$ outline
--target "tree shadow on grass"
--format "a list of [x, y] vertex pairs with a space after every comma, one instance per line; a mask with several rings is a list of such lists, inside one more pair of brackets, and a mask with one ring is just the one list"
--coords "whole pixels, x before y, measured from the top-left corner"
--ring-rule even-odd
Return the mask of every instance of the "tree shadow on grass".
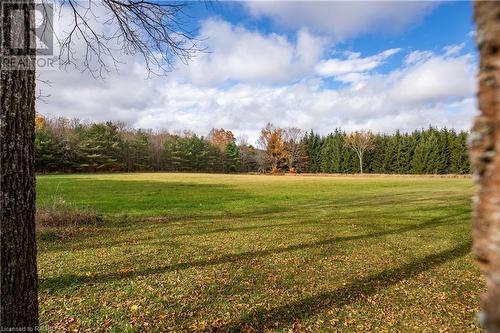
[[[338, 216], [329, 216], [335, 220], [349, 220], [370, 210], [370, 218], [387, 218], [387, 211], [372, 212], [369, 207], [376, 207], [378, 211], [382, 207], [390, 207], [400, 204], [411, 207], [420, 213], [424, 211], [437, 209], [434, 205], [428, 209], [419, 205], [429, 200], [444, 200], [440, 195], [421, 198], [422, 192], [416, 191], [379, 195], [365, 194], [361, 198], [337, 197], [332, 200], [317, 200], [317, 198], [296, 201], [284, 200], [270, 204], [260, 197], [244, 191], [233, 185], [221, 184], [199, 184], [195, 183], [151, 181], [78, 179], [78, 182], [92, 181], [92, 186], [83, 186], [88, 192], [87, 202], [97, 199], [94, 195], [102, 190], [112, 188], [116, 196], [102, 198], [98, 206], [106, 205], [117, 199], [121, 202], [126, 198], [130, 201], [123, 205], [122, 212], [125, 216], [112, 218], [120, 222], [106, 223], [105, 228], [98, 228], [98, 233], [92, 230], [69, 239], [52, 244], [42, 242], [44, 252], [58, 252], [104, 248], [115, 246], [136, 245], [142, 242], [152, 242], [159, 244], [165, 242], [156, 236], [133, 237], [133, 239], [112, 240], [116, 232], [131, 231], [135, 234], [164, 228], [170, 225], [189, 225], [191, 230], [180, 233], [173, 233], [165, 236], [172, 237], [207, 235], [221, 233], [258, 230], [260, 228], [268, 228], [319, 224], [318, 218], [312, 219], [319, 210], [336, 211]], [[126, 215], [129, 211], [138, 209], [143, 213], [152, 213], [160, 209], [177, 209], [186, 210], [193, 202], [202, 204], [201, 209], [195, 205], [188, 211], [193, 215], [161, 215], [153, 217], [135, 217]], [[291, 223], [262, 224], [239, 226], [234, 227], [232, 222], [249, 219], [256, 222], [273, 218], [299, 220]], [[255, 203], [240, 211], [232, 211], [232, 203], [255, 198]], [[134, 203], [134, 199], [152, 193], [156, 196], [166, 196], [166, 201], [140, 199]], [[404, 220], [411, 220], [411, 212], [405, 207]], [[454, 211], [464, 207], [461, 205], [446, 208]], [[358, 212], [348, 212], [357, 207], [364, 207]], [[221, 221], [225, 225], [219, 228], [217, 221]], [[135, 194], [129, 198], [131, 189]], [[110, 237], [102, 237], [108, 233]]]
[[[161, 229], [173, 224], [185, 226], [191, 224], [193, 230], [177, 233], [172, 233], [165, 236], [170, 237], [196, 236], [274, 228], [307, 225], [318, 225], [326, 223], [315, 218], [311, 219], [316, 211], [323, 209], [335, 212], [335, 208], [350, 209], [354, 207], [359, 207], [359, 202], [350, 198], [344, 198], [333, 203], [323, 201], [296, 205], [292, 208], [288, 205], [275, 205], [245, 212], [229, 212], [223, 216], [217, 215], [212, 215], [208, 212], [195, 216], [166, 216], [134, 218], [125, 217], [128, 221], [125, 226], [111, 226], [99, 232], [101, 237], [103, 233], [113, 233], [117, 231], [131, 231], [139, 233]], [[378, 196], [367, 198], [361, 206], [370, 212], [369, 218], [392, 218], [404, 218], [405, 221], [419, 219], [410, 217], [413, 211], [419, 213], [436, 210], [435, 206], [427, 208], [414, 205], [422, 199], [403, 200], [399, 199], [408, 193], [398, 193], [386, 196], [382, 199]], [[78, 243], [62, 243], [45, 249], [46, 252], [53, 252], [96, 249], [117, 246], [144, 244], [143, 242], [149, 242], [153, 244], [160, 244], [166, 242], [155, 235], [123, 240], [100, 241], [93, 243], [82, 237]], [[410, 210], [406, 209], [396, 214], [389, 214], [385, 211], [372, 212], [368, 207], [375, 206], [379, 209], [381, 202], [385, 205], [393, 206], [399, 203], [416, 206]], [[336, 221], [359, 218], [359, 214], [367, 214], [363, 211], [358, 212], [344, 213], [331, 218]], [[287, 223], [259, 224], [259, 220], [266, 220], [274, 217], [284, 219], [298, 219], [298, 221]], [[465, 213], [469, 213], [471, 209], [461, 204], [447, 206], [446, 210]], [[246, 219], [257, 220], [255, 225], [232, 226], [235, 222], [248, 221]], [[436, 200], [436, 198], [428, 198], [423, 200]], [[219, 222], [225, 226], [219, 227]]]
[[[162, 239], [156, 235], [151, 236], [143, 237], [137, 237], [133, 239], [111, 241], [95, 244], [86, 244], [86, 242], [81, 242], [74, 245], [68, 244], [63, 244], [57, 247], [52, 247], [44, 252], [59, 252], [85, 250], [91, 250], [103, 248], [127, 246], [140, 245], [148, 245], [168, 243], [168, 239]], [[224, 227], [207, 230], [195, 230], [191, 232], [174, 233], [168, 235], [169, 239], [178, 237], [201, 236], [222, 233], [238, 232], [285, 227], [301, 225], [317, 225], [318, 221], [295, 221], [297, 222], [286, 223], [264, 224], [260, 224], [248, 226], [234, 227]]]
[[444, 221], [464, 214], [463, 212], [443, 217], [431, 219], [423, 223], [415, 225], [411, 225], [401, 228], [386, 230], [365, 234], [341, 237], [334, 237], [308, 243], [304, 243], [278, 248], [223, 255], [213, 259], [205, 259], [176, 263], [163, 266], [132, 271], [122, 272], [114, 272], [85, 276], [73, 274], [68, 274], [49, 278], [41, 279], [40, 284], [40, 289], [52, 292], [83, 284], [93, 284], [119, 280], [164, 273], [168, 272], [209, 266], [230, 263], [236, 263], [275, 254], [285, 253], [293, 251], [314, 248], [327, 245], [336, 245], [337, 243], [385, 236], [430, 228], [441, 225], [445, 225]]
[[246, 315], [240, 319], [222, 326], [215, 327], [211, 330], [219, 332], [240, 332], [244, 330], [249, 330], [257, 332], [262, 332], [270, 329], [283, 328], [288, 325], [292, 324], [296, 321], [306, 319], [332, 306], [341, 307], [363, 299], [368, 296], [375, 294], [381, 290], [396, 284], [403, 280], [412, 278], [421, 273], [431, 269], [448, 261], [467, 255], [470, 251], [471, 242], [468, 242], [459, 244], [451, 249], [435, 254], [429, 255], [419, 260], [360, 279], [353, 282], [344, 287], [328, 292], [321, 293], [270, 309], [260, 308]]

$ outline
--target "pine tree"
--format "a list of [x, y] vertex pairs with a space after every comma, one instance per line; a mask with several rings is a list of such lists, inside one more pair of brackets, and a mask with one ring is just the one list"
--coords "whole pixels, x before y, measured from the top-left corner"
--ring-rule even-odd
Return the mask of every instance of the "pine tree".
[[308, 163], [308, 171], [314, 173], [320, 172], [320, 153], [322, 144], [322, 140], [320, 136], [311, 130], [309, 134], [306, 137], [305, 143]]
[[335, 149], [334, 142], [334, 138], [333, 134], [329, 134], [323, 141], [320, 151], [319, 162], [320, 160], [319, 167], [319, 171], [323, 173], [334, 173], [334, 158], [336, 154]]
[[451, 173], [464, 174], [470, 173], [469, 149], [467, 143], [467, 136], [468, 136], [466, 132], [460, 132], [454, 139], [451, 145], [451, 153], [450, 155]]
[[121, 157], [122, 153], [121, 145], [122, 143], [121, 137], [116, 126], [110, 122], [103, 124], [92, 124], [83, 134], [84, 136], [81, 141], [80, 148], [83, 154], [84, 162], [80, 165], [84, 170], [91, 171], [116, 171], [121, 170], [123, 166]]
[[411, 173], [411, 164], [412, 156], [411, 139], [408, 134], [405, 134], [400, 137], [397, 150], [397, 155], [395, 169], [395, 173], [402, 174], [407, 174]]
[[335, 173], [341, 173], [343, 153], [344, 148], [345, 150], [344, 143], [343, 145], [344, 139], [343, 134], [340, 129], [335, 129], [334, 133], [333, 134], [332, 149], [333, 155], [331, 156], [332, 164], [332, 172]]
[[398, 154], [397, 156], [399, 145], [399, 141], [400, 135], [397, 131], [396, 134], [387, 138], [384, 154], [384, 159], [383, 163], [382, 168], [383, 173], [395, 173], [397, 168], [398, 160]]
[[138, 171], [151, 170], [152, 166], [152, 148], [149, 140], [149, 136], [145, 133], [143, 131], [139, 130], [136, 134], [133, 141], [131, 143], [132, 148], [132, 152], [133, 170]]
[[375, 138], [375, 148], [369, 152], [368, 159], [368, 171], [375, 173], [386, 173], [386, 170], [384, 168], [386, 156], [387, 136], [385, 135], [377, 135]]
[[411, 169], [413, 174], [422, 174], [426, 172], [427, 164], [426, 166], [427, 160], [427, 151], [428, 147], [426, 146], [427, 142], [426, 138], [422, 136], [421, 135], [418, 141], [417, 140], [416, 146], [412, 160], [412, 167]]
[[437, 174], [440, 166], [440, 160], [439, 153], [440, 149], [438, 146], [440, 142], [437, 135], [435, 130], [431, 128], [429, 130], [422, 132], [418, 141], [412, 161], [412, 172], [419, 174]]
[[235, 172], [239, 170], [240, 162], [240, 153], [237, 145], [233, 142], [225, 146], [225, 169], [229, 172]]
[[56, 141], [51, 132], [48, 128], [44, 126], [35, 130], [35, 154], [36, 158], [35, 163], [35, 169], [40, 172], [46, 172], [57, 171], [59, 167], [59, 163], [60, 159], [59, 156], [60, 150]]

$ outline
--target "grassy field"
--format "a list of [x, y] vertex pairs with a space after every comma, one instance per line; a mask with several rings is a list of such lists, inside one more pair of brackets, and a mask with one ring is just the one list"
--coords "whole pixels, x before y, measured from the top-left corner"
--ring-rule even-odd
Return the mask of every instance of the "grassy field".
[[329, 332], [397, 331], [402, 332], [469, 332], [480, 331], [475, 322], [483, 282], [470, 254], [470, 226], [472, 183], [470, 179], [411, 177], [300, 177], [243, 175], [163, 174], [118, 174], [114, 175], [84, 175], [40, 176], [37, 181], [39, 207], [48, 206], [61, 197], [67, 202], [82, 208], [91, 208], [102, 214], [105, 220], [102, 226], [81, 228], [71, 237], [60, 240], [41, 238], [39, 242], [40, 303], [42, 323], [54, 329], [67, 331], [162, 332], [170, 331]]

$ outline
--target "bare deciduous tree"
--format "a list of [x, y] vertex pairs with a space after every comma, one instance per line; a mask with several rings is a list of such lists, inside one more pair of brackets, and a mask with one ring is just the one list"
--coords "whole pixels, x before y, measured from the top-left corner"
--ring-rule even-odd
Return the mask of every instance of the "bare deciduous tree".
[[473, 252], [480, 267], [486, 277], [487, 291], [482, 298], [482, 312], [480, 318], [483, 325], [489, 332], [500, 332], [500, 186], [500, 83], [500, 2], [492, 1], [475, 1], [475, 19], [477, 26], [477, 41], [480, 54], [478, 102], [480, 113], [476, 118], [471, 137], [471, 156], [475, 172], [477, 188], [473, 221]]
[[[35, 234], [35, 195], [34, 146], [36, 79], [35, 59], [36, 49], [35, 35], [30, 28], [35, 26], [35, 0], [6, 1], [0, 2], [1, 37], [0, 56], [21, 56], [30, 61], [6, 67], [2, 60], [0, 87], [0, 134], [1, 138], [0, 155], [0, 219], [1, 247], [0, 325], [1, 329], [35, 330], [38, 324], [37, 279]], [[96, 77], [101, 76], [120, 61], [116, 55], [121, 54], [141, 55], [149, 72], [162, 74], [171, 69], [176, 59], [186, 62], [201, 48], [186, 28], [187, 17], [184, 13], [185, 5], [181, 3], [139, 0], [109, 0], [78, 2], [74, 0], [62, 0], [61, 5], [69, 14], [71, 23], [65, 27], [65, 31], [56, 38], [60, 45], [60, 61], [63, 66], [80, 63]], [[83, 55], [75, 53], [74, 44], [83, 42]], [[13, 3], [19, 15], [11, 15], [8, 5]], [[14, 54], [10, 54], [15, 41], [18, 46]], [[100, 26], [94, 22], [107, 25], [105, 29], [95, 29]], [[95, 10], [101, 10], [97, 16]]]
[[255, 149], [249, 145], [248, 140], [248, 136], [243, 134], [244, 135], [239, 135], [236, 141], [240, 154], [240, 170], [244, 172], [250, 171], [251, 166], [255, 161]]
[[358, 157], [359, 161], [360, 169], [360, 173], [363, 174], [363, 161], [364, 153], [374, 148], [374, 137], [372, 133], [368, 131], [356, 131], [346, 135], [344, 141], [345, 146], [355, 151]]
[[288, 168], [290, 172], [297, 172], [301, 163], [302, 165], [306, 158], [305, 148], [302, 142], [304, 136], [304, 132], [300, 129], [295, 127], [291, 127], [283, 129], [284, 150], [285, 160], [286, 158]]
[[150, 138], [152, 146], [152, 158], [153, 158], [152, 162], [154, 171], [158, 171], [162, 170], [164, 164], [164, 160], [163, 156], [165, 144], [170, 136], [170, 134], [165, 130], [158, 130], [160, 131], [150, 132]]

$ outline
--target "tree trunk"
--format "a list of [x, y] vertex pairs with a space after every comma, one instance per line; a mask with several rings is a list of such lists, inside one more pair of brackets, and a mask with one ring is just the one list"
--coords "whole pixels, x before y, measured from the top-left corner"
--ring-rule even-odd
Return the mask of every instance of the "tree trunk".
[[[15, 328], [28, 331], [38, 325], [37, 275], [36, 262], [35, 221], [34, 137], [35, 101], [35, 75], [34, 62], [30, 67], [14, 70], [5, 66], [1, 67], [0, 94], [1, 111], [0, 116], [0, 135], [1, 139], [0, 152], [0, 258], [1, 271], [0, 302], [0, 329]], [[19, 8], [24, 15], [11, 17], [3, 6], [7, 3], [0, 3], [2, 7], [1, 17], [4, 29], [27, 27], [34, 22], [33, 0], [22, 2]], [[24, 55], [32, 60], [34, 59], [33, 38], [28, 29], [15, 29], [16, 32], [23, 31], [25, 41], [23, 48], [16, 50], [16, 55]], [[4, 31], [1, 57], [11, 50], [11, 34]], [[13, 34], [15, 39], [24, 37]]]
[[484, 327], [490, 332], [500, 332], [500, 156], [499, 152], [500, 148], [500, 2], [492, 1], [475, 1], [475, 19], [477, 26], [477, 40], [480, 57], [478, 103], [480, 113], [477, 117], [471, 136], [471, 156], [474, 168], [477, 188], [473, 221], [473, 251], [477, 261], [486, 278], [487, 291], [482, 298], [482, 309], [480, 320]]
[[360, 174], [363, 174], [363, 156], [362, 154], [358, 154], [360, 167]]

